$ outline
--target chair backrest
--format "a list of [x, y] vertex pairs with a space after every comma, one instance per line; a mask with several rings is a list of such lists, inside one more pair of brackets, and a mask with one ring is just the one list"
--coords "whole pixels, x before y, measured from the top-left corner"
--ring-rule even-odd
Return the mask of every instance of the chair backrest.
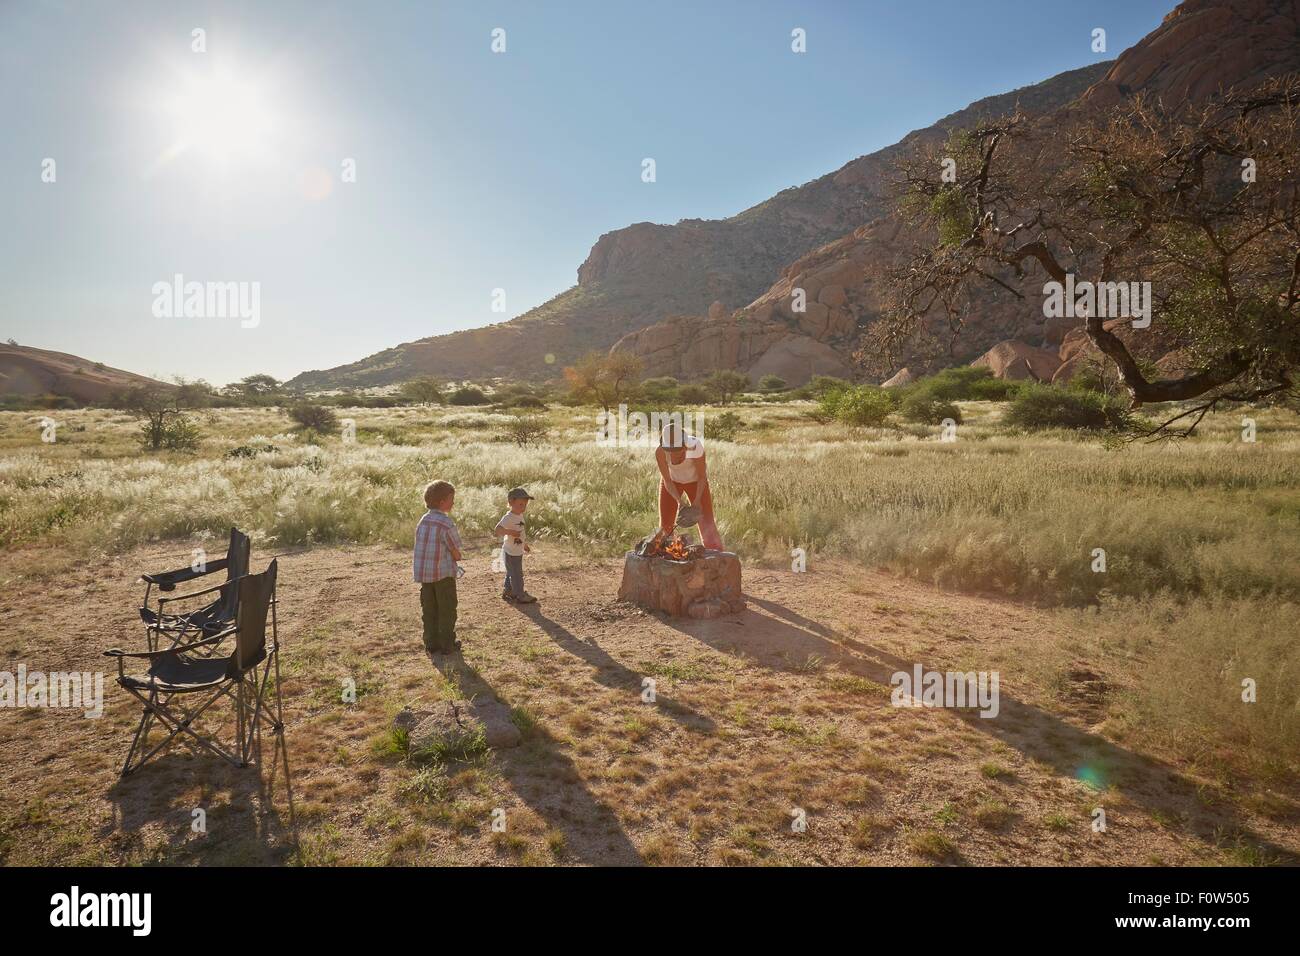
[[232, 526], [227, 556], [227, 580], [235, 580], [244, 576], [249, 573], [251, 556], [251, 541], [247, 535]]
[[232, 526], [227, 554], [227, 582], [222, 588], [220, 594], [220, 606], [216, 616], [218, 620], [234, 621], [239, 605], [239, 586], [234, 583], [249, 573], [251, 560], [251, 541], [247, 535]]
[[237, 617], [236, 646], [231, 661], [240, 674], [265, 658], [266, 630], [268, 611], [275, 594], [278, 566], [276, 560], [272, 560], [266, 571], [260, 574], [249, 574], [238, 581], [239, 601]]

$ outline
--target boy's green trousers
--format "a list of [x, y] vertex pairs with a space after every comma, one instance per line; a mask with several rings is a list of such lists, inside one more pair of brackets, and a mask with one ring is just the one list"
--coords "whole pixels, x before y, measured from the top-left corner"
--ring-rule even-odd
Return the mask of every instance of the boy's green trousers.
[[455, 626], [457, 615], [456, 577], [450, 577], [434, 582], [421, 583], [420, 596], [423, 618], [423, 641], [426, 649], [432, 652], [447, 653], [454, 650]]

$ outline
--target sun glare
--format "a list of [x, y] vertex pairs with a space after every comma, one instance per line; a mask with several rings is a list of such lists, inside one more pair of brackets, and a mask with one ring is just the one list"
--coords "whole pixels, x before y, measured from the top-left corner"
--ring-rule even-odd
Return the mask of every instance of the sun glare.
[[275, 121], [264, 92], [257, 83], [228, 72], [212, 72], [184, 79], [171, 99], [169, 111], [175, 124], [175, 139], [168, 152], [170, 156], [190, 154], [225, 165], [238, 161], [255, 160], [267, 156], [271, 150], [271, 139], [275, 131]]

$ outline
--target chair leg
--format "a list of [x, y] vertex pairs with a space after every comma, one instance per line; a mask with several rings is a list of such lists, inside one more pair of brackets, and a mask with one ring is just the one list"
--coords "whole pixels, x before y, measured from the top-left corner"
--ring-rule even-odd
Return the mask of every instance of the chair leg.
[[126, 776], [135, 768], [130, 765], [138, 747], [142, 750], [147, 741], [148, 732], [153, 720], [153, 713], [147, 705], [143, 709], [141, 719], [121, 771], [121, 776]]

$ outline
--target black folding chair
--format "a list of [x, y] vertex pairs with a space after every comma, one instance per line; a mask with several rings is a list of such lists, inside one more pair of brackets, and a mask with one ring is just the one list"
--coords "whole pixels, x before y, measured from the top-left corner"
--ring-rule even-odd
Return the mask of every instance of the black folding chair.
[[[232, 526], [227, 556], [196, 568], [192, 566], [167, 572], [140, 575], [146, 583], [146, 591], [139, 612], [147, 630], [150, 651], [158, 649], [165, 634], [171, 646], [190, 645], [228, 629], [235, 621], [238, 608], [239, 590], [233, 583], [250, 571], [251, 539]], [[174, 591], [178, 585], [222, 570], [226, 571], [226, 580], [223, 584], [169, 598], [159, 598], [155, 608], [149, 607], [149, 599], [154, 586], [164, 593]], [[204, 606], [188, 611], [168, 611], [168, 607], [210, 595], [215, 595]], [[209, 646], [206, 653], [210, 655], [216, 646]]]
[[[191, 644], [131, 653], [112, 648], [104, 654], [118, 659], [118, 683], [143, 705], [143, 713], [122, 771], [123, 777], [137, 769], [180, 737], [240, 767], [261, 762], [261, 727], [265, 721], [276, 738], [276, 746], [283, 754], [287, 782], [289, 772], [287, 750], [284, 742], [276, 614], [277, 563], [274, 559], [264, 573], [247, 575], [229, 583], [238, 590], [239, 602], [234, 626]], [[218, 742], [218, 731], [204, 731], [197, 720], [224, 698], [234, 703], [234, 746]], [[204, 657], [194, 652], [203, 646], [212, 646], [233, 634], [234, 650], [228, 657]], [[141, 675], [126, 674], [124, 664], [130, 658], [149, 661], [148, 671]], [[165, 728], [165, 737], [150, 748], [148, 738], [155, 721]], [[270, 641], [266, 640], [268, 611], [270, 616]]]

